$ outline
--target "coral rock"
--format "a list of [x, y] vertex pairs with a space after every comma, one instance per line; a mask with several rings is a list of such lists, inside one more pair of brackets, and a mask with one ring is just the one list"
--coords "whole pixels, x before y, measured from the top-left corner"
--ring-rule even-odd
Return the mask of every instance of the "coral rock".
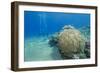
[[58, 41], [57, 45], [61, 52], [62, 53], [67, 55], [71, 54], [70, 55], [74, 53], [77, 53], [84, 52], [85, 44], [85, 40], [84, 36], [79, 32], [81, 31], [79, 31], [73, 27], [69, 25], [68, 26], [64, 26], [63, 29], [64, 30], [60, 32], [58, 36]]

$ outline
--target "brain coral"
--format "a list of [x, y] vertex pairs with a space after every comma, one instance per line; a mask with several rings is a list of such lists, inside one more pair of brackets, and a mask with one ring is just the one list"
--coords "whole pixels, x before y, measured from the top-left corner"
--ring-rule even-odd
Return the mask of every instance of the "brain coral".
[[80, 33], [80, 31], [69, 25], [70, 26], [64, 26], [62, 31], [59, 33], [58, 38], [58, 44], [57, 44], [61, 52], [67, 55], [71, 54], [72, 53], [76, 53], [84, 51], [85, 44], [85, 40], [84, 36]]

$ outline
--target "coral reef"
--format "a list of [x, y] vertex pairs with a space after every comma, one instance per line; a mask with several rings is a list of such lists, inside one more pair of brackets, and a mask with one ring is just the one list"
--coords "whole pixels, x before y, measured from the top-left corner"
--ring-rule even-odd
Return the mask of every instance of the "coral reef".
[[65, 25], [62, 29], [55, 37], [53, 36], [49, 42], [55, 42], [51, 44], [53, 44], [54, 47], [54, 45], [59, 48], [59, 50], [61, 54], [64, 59], [83, 59], [87, 57], [88, 55], [89, 57], [88, 51], [89, 53], [89, 49], [87, 52], [87, 49], [85, 50], [86, 47], [84, 46], [88, 46], [86, 44], [86, 40], [84, 36], [82, 35], [80, 31], [74, 28], [73, 26], [69, 25]]
[[[68, 26], [65, 26], [63, 27], [63, 31], [62, 32], [60, 32], [60, 34], [58, 35], [58, 44], [57, 44], [62, 53], [67, 54], [65, 56], [69, 56], [70, 55], [71, 57], [74, 58], [75, 55], [75, 58], [77, 57], [77, 58], [80, 58], [80, 56], [79, 55], [77, 55], [78, 53], [83, 53], [84, 52], [84, 48], [85, 48], [85, 39], [84, 36], [80, 33], [80, 31], [78, 31], [78, 30], [71, 26], [69, 24]], [[76, 55], [75, 54], [76, 54]], [[71, 55], [72, 55], [72, 56]]]
[[49, 43], [51, 47], [56, 47], [56, 46], [58, 42], [58, 38], [56, 33], [55, 35], [51, 36], [49, 40]]
[[85, 53], [87, 58], [90, 58], [90, 41], [86, 41], [88, 42], [85, 42], [85, 46], [84, 53]]
[[79, 27], [79, 31], [84, 35], [87, 40], [90, 40], [90, 26], [88, 25], [80, 28]]

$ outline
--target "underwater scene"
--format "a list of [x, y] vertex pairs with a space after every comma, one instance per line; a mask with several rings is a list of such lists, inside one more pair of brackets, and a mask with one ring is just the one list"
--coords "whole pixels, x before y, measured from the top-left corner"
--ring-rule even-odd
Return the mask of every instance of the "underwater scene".
[[61, 60], [78, 59], [85, 59], [90, 58], [90, 14], [78, 13], [72, 13], [56, 12], [52, 12], [34, 11], [24, 11], [24, 61], [28, 62], [29, 61], [44, 61], [57, 60]]

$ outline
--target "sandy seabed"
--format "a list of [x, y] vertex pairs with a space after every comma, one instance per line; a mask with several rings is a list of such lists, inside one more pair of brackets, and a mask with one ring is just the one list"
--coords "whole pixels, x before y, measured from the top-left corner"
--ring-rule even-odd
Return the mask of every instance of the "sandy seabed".
[[62, 60], [62, 58], [59, 52], [58, 48], [52, 47], [48, 44], [49, 40], [49, 38], [47, 37], [31, 37], [33, 38], [29, 38], [25, 39], [24, 44], [24, 61], [43, 61], [47, 60], [45, 61], [50, 60]]

